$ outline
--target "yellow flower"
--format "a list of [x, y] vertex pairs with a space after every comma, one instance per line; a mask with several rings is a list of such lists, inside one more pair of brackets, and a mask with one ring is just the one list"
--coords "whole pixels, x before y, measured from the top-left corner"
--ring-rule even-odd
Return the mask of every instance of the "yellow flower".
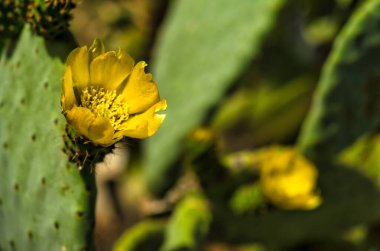
[[310, 210], [318, 207], [321, 203], [321, 198], [316, 189], [316, 181], [318, 174], [317, 170], [313, 164], [306, 159], [294, 149], [274, 147], [266, 150], [269, 152], [267, 152], [259, 165], [260, 177], [260, 181], [264, 195], [275, 205], [284, 209], [295, 209]]
[[93, 44], [88, 50], [86, 46], [77, 48], [70, 53], [67, 59], [67, 67], [63, 79], [63, 92], [61, 98], [63, 113], [71, 127], [75, 129], [78, 134], [88, 139], [96, 145], [107, 146], [111, 145], [124, 137], [145, 138], [154, 134], [163, 122], [165, 115], [156, 113], [166, 109], [166, 99], [160, 99], [156, 82], [152, 79], [152, 75], [145, 73], [144, 68], [148, 65], [142, 61], [135, 65], [133, 58], [119, 50], [118, 52], [113, 51], [105, 52], [103, 44], [99, 40], [95, 40]]

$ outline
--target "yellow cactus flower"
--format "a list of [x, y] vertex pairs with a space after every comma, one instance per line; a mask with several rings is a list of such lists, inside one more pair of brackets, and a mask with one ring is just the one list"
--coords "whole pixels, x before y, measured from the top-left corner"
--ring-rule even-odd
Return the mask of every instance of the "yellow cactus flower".
[[264, 195], [275, 205], [284, 209], [293, 209], [310, 210], [318, 207], [321, 203], [321, 198], [316, 189], [316, 181], [318, 174], [317, 170], [314, 165], [305, 158], [294, 149], [290, 148], [284, 148], [274, 147], [269, 149], [268, 149], [265, 157], [258, 166], [260, 173], [260, 182]]
[[63, 92], [61, 98], [61, 104], [63, 113], [71, 127], [81, 136], [85, 137], [96, 145], [110, 146], [124, 137], [145, 138], [154, 134], [163, 122], [165, 115], [156, 113], [166, 109], [166, 100], [160, 98], [156, 82], [152, 79], [152, 75], [143, 71], [147, 64], [142, 61], [135, 64], [131, 57], [120, 50], [117, 52], [113, 51], [105, 52], [103, 44], [96, 39], [89, 49], [85, 46], [74, 49], [67, 58], [67, 67], [63, 79]]

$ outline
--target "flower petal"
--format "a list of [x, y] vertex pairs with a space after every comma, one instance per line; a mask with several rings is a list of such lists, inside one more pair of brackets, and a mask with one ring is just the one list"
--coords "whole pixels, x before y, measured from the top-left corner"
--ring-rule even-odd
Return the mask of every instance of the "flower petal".
[[104, 45], [101, 40], [97, 39], [95, 39], [92, 44], [88, 51], [89, 51], [89, 57], [90, 61], [89, 62], [93, 61], [96, 57], [104, 53], [105, 50]]
[[132, 58], [125, 54], [120, 55], [113, 51], [112, 51], [102, 54], [94, 59], [91, 63], [90, 67], [90, 71], [91, 81], [93, 85], [99, 85], [103, 87], [107, 90], [115, 90], [123, 81], [130, 73], [133, 67], [134, 62]]
[[78, 134], [87, 138], [95, 144], [105, 146], [109, 145], [113, 143], [112, 139], [113, 137], [114, 131], [108, 119], [101, 117], [96, 117], [89, 109], [82, 107], [75, 107], [68, 111], [66, 116], [69, 123], [77, 132]]
[[94, 121], [89, 128], [89, 138], [93, 143], [97, 144], [97, 145], [108, 146], [114, 143], [113, 139], [114, 131], [114, 130], [108, 119], [103, 117], [97, 116]]
[[119, 60], [120, 61], [124, 64], [127, 69], [129, 75], [132, 72], [135, 62], [133, 58], [128, 54], [124, 52], [120, 49], [119, 49], [116, 55]]
[[68, 111], [66, 115], [69, 124], [76, 130], [79, 135], [83, 136], [88, 137], [88, 131], [90, 126], [93, 122], [95, 118], [95, 116], [89, 109], [82, 107], [74, 107], [74, 108]]
[[68, 66], [64, 74], [63, 79], [63, 87], [61, 99], [61, 103], [63, 111], [65, 112], [71, 109], [72, 109], [72, 107], [77, 105], [77, 103], [74, 92], [73, 86], [73, 82], [71, 68], [72, 67]]
[[160, 99], [156, 82], [152, 79], [152, 75], [144, 73], [144, 69], [147, 65], [144, 61], [140, 61], [134, 68], [129, 78], [123, 91], [122, 90], [123, 101], [128, 103], [129, 107], [128, 113], [132, 114], [139, 113], [144, 111], [160, 100]]
[[75, 85], [80, 89], [84, 88], [89, 82], [90, 81], [89, 72], [89, 54], [87, 48], [87, 46], [82, 46], [84, 47], [77, 48], [72, 51], [69, 55], [67, 59], [67, 65], [71, 67], [72, 71], [73, 79]]
[[146, 111], [144, 113], [135, 115], [129, 119], [122, 125], [121, 130], [114, 135], [114, 138], [119, 138], [122, 136], [126, 136], [134, 138], [145, 138], [150, 136], [154, 134], [160, 127], [164, 120], [166, 115], [162, 114], [156, 114], [156, 112], [166, 109], [167, 106], [165, 98], [151, 107]]

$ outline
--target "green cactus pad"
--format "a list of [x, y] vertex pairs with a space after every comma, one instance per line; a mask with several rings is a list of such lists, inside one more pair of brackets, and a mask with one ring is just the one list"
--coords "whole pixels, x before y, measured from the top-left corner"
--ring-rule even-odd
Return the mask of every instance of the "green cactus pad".
[[182, 200], [177, 206], [174, 213], [168, 223], [166, 231], [165, 240], [160, 251], [175, 251], [200, 250], [200, 245], [207, 235], [212, 217], [208, 203], [202, 195], [198, 194], [190, 194]]
[[314, 161], [321, 163], [335, 158], [340, 151], [355, 141], [360, 135], [376, 129], [380, 124], [380, 90], [379, 86], [380, 48], [380, 35], [379, 31], [380, 23], [380, 0], [369, 0], [351, 17], [341, 33], [337, 38], [330, 55], [324, 67], [318, 87], [315, 94], [312, 108], [303, 127], [299, 142], [301, 149]]
[[264, 202], [264, 198], [263, 196], [261, 187], [259, 183], [252, 183], [254, 184], [244, 185], [238, 188], [231, 199], [229, 203], [233, 211], [237, 214], [251, 213]]
[[[156, 46], [154, 60], [152, 64], [153, 74], [159, 86], [161, 95], [168, 100], [167, 118], [155, 136], [145, 141], [144, 148], [146, 153], [145, 170], [148, 186], [151, 191], [157, 195], [163, 195], [173, 184], [180, 165], [174, 164], [181, 153], [183, 139], [193, 129], [199, 125], [211, 107], [217, 103], [245, 66], [259, 53], [263, 40], [271, 29], [278, 14], [286, 2], [282, 0], [235, 1], [225, 0], [219, 1], [186, 0], [173, 2], [159, 35]], [[179, 121], [187, 121], [179, 126]], [[165, 152], [165, 159], [161, 154]]]
[[156, 220], [146, 220], [126, 230], [123, 234], [116, 242], [113, 248], [113, 251], [151, 251], [158, 250], [161, 245], [163, 241], [164, 236], [165, 222]]
[[[79, 172], [75, 164], [71, 163], [62, 150], [64, 146], [63, 138], [65, 123], [60, 107], [61, 79], [65, 66], [57, 59], [53, 59], [47, 54], [42, 39], [31, 35], [29, 29], [25, 28], [13, 56], [7, 60], [4, 56], [0, 62], [0, 168], [0, 250], [92, 250], [91, 241], [93, 223], [93, 210], [92, 205], [95, 193], [89, 183], [82, 178], [85, 174]], [[93, 175], [89, 168], [85, 168], [89, 182], [93, 181]]]

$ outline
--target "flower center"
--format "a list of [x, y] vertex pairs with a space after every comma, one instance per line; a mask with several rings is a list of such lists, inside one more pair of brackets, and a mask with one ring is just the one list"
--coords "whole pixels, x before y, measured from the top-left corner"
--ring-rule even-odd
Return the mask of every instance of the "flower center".
[[122, 102], [122, 96], [116, 94], [116, 90], [112, 91], [108, 91], [103, 88], [86, 87], [82, 92], [81, 98], [81, 102], [82, 106], [91, 110], [95, 114], [109, 119], [110, 122], [114, 129], [118, 131], [122, 123], [126, 121], [129, 117], [128, 110], [128, 106], [126, 102]]

